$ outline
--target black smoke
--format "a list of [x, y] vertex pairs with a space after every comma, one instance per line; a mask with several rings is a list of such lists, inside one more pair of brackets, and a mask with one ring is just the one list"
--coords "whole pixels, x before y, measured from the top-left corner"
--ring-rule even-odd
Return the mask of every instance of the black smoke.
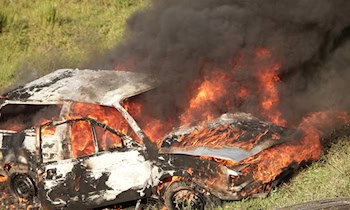
[[[218, 68], [230, 72], [235, 66], [236, 59], [243, 55], [235, 81], [227, 86], [233, 93], [242, 85], [247, 86], [252, 90], [256, 89], [255, 78], [256, 69], [260, 64], [254, 61], [256, 48], [265, 48], [271, 51], [273, 61], [277, 61], [281, 64], [279, 89], [281, 100], [280, 108], [288, 121], [297, 121], [308, 112], [330, 109], [344, 109], [349, 112], [350, 104], [349, 90], [350, 70], [350, 44], [348, 40], [350, 21], [350, 1], [344, 0], [266, 0], [262, 1], [254, 0], [157, 0], [152, 2], [150, 7], [137, 12], [128, 20], [123, 42], [107, 53], [98, 60], [88, 64], [88, 66], [103, 69], [113, 68], [120, 64], [135, 71], [148, 73], [159, 78], [162, 83], [161, 87], [142, 98], [152, 111], [163, 117], [167, 117], [179, 114], [188, 104], [188, 100], [192, 96], [195, 82], [206, 76], [207, 72]], [[229, 111], [252, 111], [257, 104], [258, 98], [251, 97], [235, 106], [232, 110], [221, 110], [222, 112]]]

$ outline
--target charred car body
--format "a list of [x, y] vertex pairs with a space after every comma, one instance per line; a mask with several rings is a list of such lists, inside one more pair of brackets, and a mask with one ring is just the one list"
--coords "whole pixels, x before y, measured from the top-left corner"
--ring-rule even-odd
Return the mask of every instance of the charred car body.
[[[99, 71], [63, 69], [45, 76], [5, 94], [0, 105], [1, 118], [0, 145], [1, 174], [7, 178], [8, 185], [18, 197], [39, 203], [49, 209], [64, 208], [94, 208], [136, 200], [153, 196], [163, 201], [169, 209], [181, 208], [180, 204], [199, 209], [209, 208], [222, 200], [237, 200], [261, 191], [255, 191], [262, 183], [256, 182], [244, 172], [248, 165], [242, 161], [272, 147], [282, 144], [289, 139], [301, 138], [299, 132], [264, 122], [246, 113], [225, 114], [214, 120], [194, 126], [187, 126], [172, 132], [164, 137], [162, 145], [160, 149], [148, 138], [121, 103], [125, 99], [152, 89], [157, 84], [145, 75], [119, 71]], [[133, 137], [87, 116], [80, 118], [67, 118], [73, 102], [82, 102], [116, 108], [132, 129]], [[21, 131], [4, 125], [19, 112], [30, 113], [42, 112], [43, 109], [50, 110], [45, 118], [51, 119], [56, 115], [56, 120], [47, 120], [41, 123], [29, 123], [32, 116], [24, 116], [17, 118], [26, 124]], [[78, 149], [79, 145], [72, 141], [77, 136], [83, 136], [87, 144], [91, 144], [91, 150], [87, 153]], [[201, 133], [204, 129], [211, 132], [205, 134], [205, 139]], [[238, 138], [235, 134], [241, 132]], [[134, 139], [139, 138], [141, 143]]]

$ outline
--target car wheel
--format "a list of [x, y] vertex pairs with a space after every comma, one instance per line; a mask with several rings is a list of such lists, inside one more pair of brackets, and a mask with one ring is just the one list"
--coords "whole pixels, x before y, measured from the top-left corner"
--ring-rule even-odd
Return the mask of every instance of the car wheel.
[[35, 183], [31, 177], [27, 174], [23, 173], [18, 173], [12, 175], [9, 181], [10, 187], [10, 188], [15, 195], [19, 197], [27, 200], [31, 200], [36, 194], [36, 190]]
[[183, 181], [177, 181], [173, 183], [166, 189], [166, 190], [164, 194], [164, 202], [167, 209], [172, 210], [179, 210], [186, 209], [197, 210], [212, 209], [215, 205], [210, 196], [204, 193], [198, 189], [196, 189], [190, 186], [190, 185]]

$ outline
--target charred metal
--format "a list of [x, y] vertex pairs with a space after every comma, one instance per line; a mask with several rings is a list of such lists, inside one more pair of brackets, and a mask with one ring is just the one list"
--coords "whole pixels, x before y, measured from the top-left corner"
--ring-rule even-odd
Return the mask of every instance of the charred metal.
[[[122, 101], [132, 96], [140, 94], [154, 88], [156, 83], [145, 75], [119, 71], [101, 71], [63, 69], [52, 73], [5, 94], [0, 105], [2, 115], [0, 119], [0, 147], [1, 175], [7, 177], [10, 188], [16, 196], [26, 199], [32, 204], [41, 205], [49, 209], [62, 208], [66, 209], [82, 208], [86, 209], [100, 207], [153, 197], [163, 202], [168, 208], [173, 209], [178, 190], [194, 194], [193, 205], [197, 205], [201, 208], [206, 208], [218, 203], [213, 201], [226, 200], [238, 200], [253, 194], [267, 192], [275, 183], [264, 183], [255, 179], [252, 174], [256, 166], [243, 161], [264, 151], [280, 145], [291, 144], [303, 136], [302, 132], [282, 127], [262, 121], [246, 113], [227, 113], [216, 119], [193, 126], [182, 127], [170, 133], [163, 138], [161, 147], [157, 148], [156, 144], [152, 142], [125, 108], [121, 105]], [[73, 102], [82, 102], [115, 108], [130, 126], [135, 136], [128, 135], [119, 130], [88, 116], [71, 119], [67, 118]], [[93, 150], [87, 154], [83, 151], [73, 150], [74, 144], [72, 140], [75, 135], [91, 134], [90, 144]], [[33, 121], [42, 110], [50, 108], [49, 114], [45, 114], [46, 120], [39, 122]], [[19, 129], [12, 126], [16, 120], [25, 122]], [[109, 145], [110, 140], [101, 142], [100, 138], [108, 136], [114, 143]], [[84, 125], [87, 130], [79, 129], [78, 125]], [[21, 113], [30, 113], [30, 116], [23, 117]], [[18, 107], [13, 109], [8, 107]]]

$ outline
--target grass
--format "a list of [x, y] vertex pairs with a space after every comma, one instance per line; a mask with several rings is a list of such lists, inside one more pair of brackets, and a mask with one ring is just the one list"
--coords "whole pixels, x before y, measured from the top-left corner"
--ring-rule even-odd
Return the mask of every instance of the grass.
[[[119, 42], [122, 37], [126, 19], [135, 11], [148, 5], [146, 0], [102, 0], [98, 1], [80, 0], [0, 0], [0, 91], [12, 84], [20, 80], [33, 78], [59, 68], [70, 67], [78, 67], [86, 61], [90, 52], [109, 49]], [[350, 149], [350, 138], [344, 138], [331, 148], [330, 152], [319, 161], [304, 170], [289, 183], [276, 189], [266, 199], [247, 199], [242, 201], [228, 203], [221, 209], [271, 209], [310, 200], [333, 197], [350, 196], [350, 163], [349, 159]]]
[[78, 67], [84, 63], [89, 56], [88, 55], [92, 50], [97, 51], [107, 49], [112, 47], [121, 39], [124, 29], [125, 21], [128, 16], [136, 10], [148, 4], [143, 0], [103, 0], [99, 1], [79, 0], [74, 0], [70, 1], [66, 0], [32, 0], [28, 1], [14, 0], [0, 0], [0, 89], [3, 89], [11, 84], [16, 80], [29, 79], [40, 76], [54, 69], [66, 67]]

